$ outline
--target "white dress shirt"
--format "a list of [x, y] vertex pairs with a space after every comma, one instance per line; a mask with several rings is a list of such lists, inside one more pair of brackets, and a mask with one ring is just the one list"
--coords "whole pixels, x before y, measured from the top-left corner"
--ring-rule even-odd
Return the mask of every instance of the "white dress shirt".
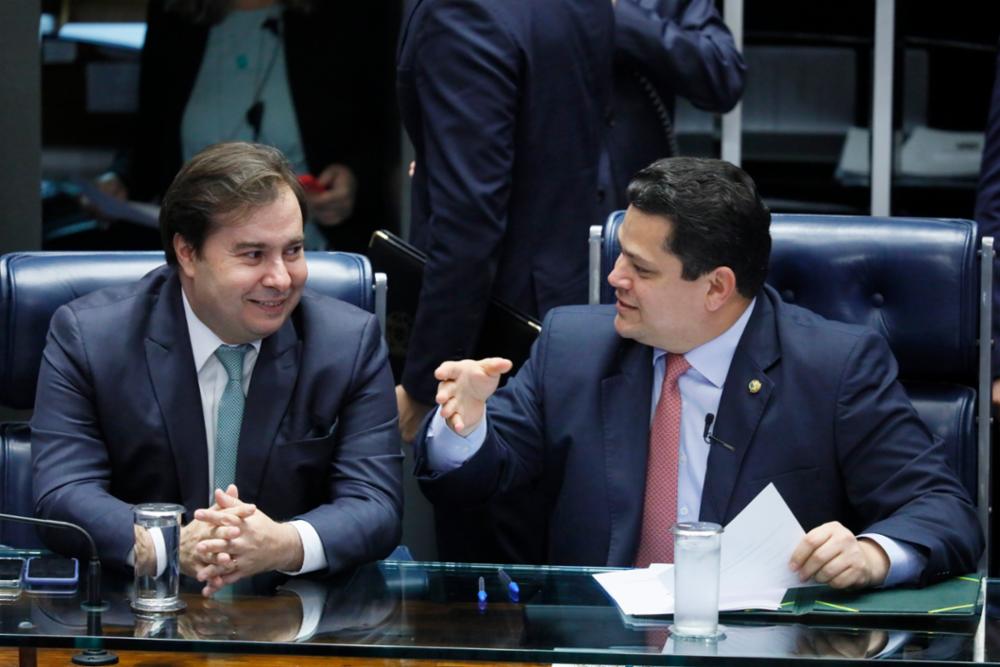
[[[214, 354], [216, 349], [225, 343], [196, 316], [182, 288], [182, 297], [195, 367], [197, 371], [206, 435], [209, 487], [207, 491], [208, 506], [214, 503], [214, 459], [215, 439], [218, 414], [218, 405], [228, 380], [228, 375], [223, 365]], [[297, 529], [303, 548], [303, 564], [298, 571], [285, 573], [294, 575], [325, 569], [327, 562], [322, 543], [315, 528], [305, 520], [295, 520], [290, 523]], [[258, 357], [262, 340], [251, 342], [252, 349], [248, 351], [244, 358], [242, 387], [245, 396], [248, 392], [255, 364]]]
[[[691, 367], [677, 380], [682, 402], [677, 513], [677, 521], [698, 521], [710, 447], [704, 437], [706, 415], [717, 413], [725, 381], [737, 346], [756, 304], [755, 298], [733, 325], [719, 336], [691, 350], [684, 355]], [[463, 438], [447, 427], [438, 407], [427, 430], [426, 447], [428, 467], [434, 472], [446, 472], [459, 467], [477, 451], [485, 440], [487, 419], [485, 415], [473, 432]], [[862, 534], [879, 544], [886, 552], [891, 562], [883, 587], [916, 580], [927, 559], [913, 547], [878, 534]], [[654, 347], [654, 373], [651, 397], [650, 422], [653, 418], [665, 375], [666, 351]]]

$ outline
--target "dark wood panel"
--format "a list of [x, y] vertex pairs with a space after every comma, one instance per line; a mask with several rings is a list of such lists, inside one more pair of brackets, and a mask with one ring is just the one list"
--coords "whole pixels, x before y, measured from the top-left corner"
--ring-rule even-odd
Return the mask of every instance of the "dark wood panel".
[[[331, 667], [453, 667], [470, 664], [480, 667], [500, 667], [514, 664], [489, 662], [459, 663], [451, 661], [373, 659], [264, 655], [258, 656], [221, 654], [173, 653], [142, 651], [116, 651], [120, 667], [244, 667]], [[38, 649], [36, 655], [37, 662], [30, 662], [30, 655], [35, 649], [25, 649], [28, 660], [19, 662], [18, 649], [0, 649], [0, 666], [17, 665], [28, 667], [35, 664], [39, 667], [64, 667], [72, 664], [70, 659], [78, 651], [58, 649]]]

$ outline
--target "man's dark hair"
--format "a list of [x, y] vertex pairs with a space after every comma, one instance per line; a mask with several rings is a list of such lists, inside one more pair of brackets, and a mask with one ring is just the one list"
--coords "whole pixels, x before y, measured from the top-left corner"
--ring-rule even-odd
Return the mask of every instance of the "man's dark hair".
[[742, 169], [722, 160], [686, 157], [678, 157], [658, 160], [635, 175], [627, 188], [628, 204], [647, 214], [663, 216], [672, 223], [672, 231], [666, 236], [665, 249], [678, 257], [682, 264], [682, 277], [686, 280], [693, 280], [720, 266], [727, 266], [734, 271], [739, 294], [752, 299], [763, 286], [767, 274], [771, 243], [769, 228], [771, 218], [769, 210], [760, 198], [753, 180]]
[[161, 237], [168, 264], [177, 265], [177, 259], [173, 244], [174, 235], [178, 234], [199, 253], [205, 240], [221, 218], [270, 204], [280, 196], [282, 186], [288, 186], [297, 198], [304, 221], [308, 212], [303, 190], [290, 165], [280, 151], [270, 146], [240, 142], [231, 142], [212, 145], [197, 154], [181, 168], [163, 197], [159, 218]]

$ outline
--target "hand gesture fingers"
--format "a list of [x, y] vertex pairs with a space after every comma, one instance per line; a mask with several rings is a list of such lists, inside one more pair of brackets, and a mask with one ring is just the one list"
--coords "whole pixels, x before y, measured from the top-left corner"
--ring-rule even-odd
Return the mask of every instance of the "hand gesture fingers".
[[251, 503], [245, 503], [239, 500], [237, 487], [231, 484], [225, 492], [219, 489], [215, 490], [215, 502], [210, 508], [196, 510], [194, 518], [207, 523], [218, 525], [238, 526], [247, 518], [256, 513], [256, 506]]
[[486, 401], [496, 390], [501, 375], [509, 371], [513, 362], [502, 358], [488, 358], [476, 361], [470, 360], [442, 363], [435, 372], [435, 377], [440, 381], [436, 402], [442, 406], [442, 415], [448, 422], [452, 429], [461, 435], [465, 435], [476, 427], [483, 416]]
[[198, 509], [195, 513], [194, 519], [217, 526], [231, 526], [238, 527], [254, 512], [245, 510], [249, 507], [255, 509], [253, 505], [245, 505], [238, 508], [234, 508], [230, 510]]

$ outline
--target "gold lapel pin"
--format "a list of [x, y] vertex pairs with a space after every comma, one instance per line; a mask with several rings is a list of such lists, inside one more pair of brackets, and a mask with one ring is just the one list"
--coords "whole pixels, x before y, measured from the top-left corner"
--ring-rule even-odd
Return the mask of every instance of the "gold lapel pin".
[[756, 379], [752, 379], [748, 384], [748, 390], [750, 394], [756, 394], [760, 391], [762, 387], [762, 383]]

